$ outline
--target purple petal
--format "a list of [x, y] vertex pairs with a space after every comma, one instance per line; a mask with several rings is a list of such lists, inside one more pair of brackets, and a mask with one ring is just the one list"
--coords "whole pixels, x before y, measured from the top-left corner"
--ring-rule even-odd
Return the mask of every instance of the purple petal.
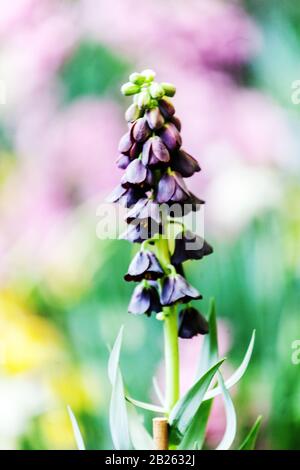
[[148, 124], [151, 129], [156, 130], [160, 128], [164, 125], [165, 120], [158, 107], [156, 107], [146, 112], [146, 117]]
[[127, 273], [124, 277], [127, 281], [133, 280], [137, 277], [139, 277], [145, 273], [149, 267], [151, 262], [149, 257], [146, 252], [142, 251], [139, 251], [135, 256], [131, 262]]
[[119, 152], [122, 153], [127, 153], [130, 149], [133, 143], [131, 137], [130, 132], [127, 132], [120, 140], [118, 147]]
[[200, 168], [198, 163], [196, 159], [195, 159], [190, 155], [181, 149], [177, 154], [173, 156], [172, 161], [172, 169], [176, 170], [178, 172], [184, 177], [190, 177], [196, 172], [200, 171]]
[[170, 120], [170, 122], [172, 122], [178, 130], [180, 133], [181, 129], [181, 122], [177, 116], [172, 116]]
[[142, 314], [146, 312], [147, 312], [150, 307], [150, 294], [149, 289], [144, 289], [143, 285], [139, 285], [134, 289], [128, 309], [129, 313], [136, 314]]
[[132, 243], [141, 243], [144, 241], [141, 237], [140, 230], [140, 226], [133, 223], [129, 225], [126, 231], [119, 236], [119, 239], [126, 240]]
[[129, 155], [131, 159], [138, 158], [142, 150], [142, 145], [140, 143], [134, 142], [131, 147], [129, 153]]
[[153, 187], [155, 183], [155, 180], [153, 172], [151, 170], [147, 169], [147, 175], [145, 181], [149, 187]]
[[133, 139], [138, 142], [143, 142], [150, 136], [151, 132], [151, 131], [145, 118], [144, 117], [136, 120], [131, 130]]
[[164, 306], [169, 305], [172, 298], [175, 286], [175, 279], [173, 276], [170, 276], [166, 277], [163, 283], [160, 300], [161, 300], [161, 304]]
[[173, 116], [175, 112], [175, 109], [173, 105], [170, 100], [165, 99], [161, 99], [159, 102], [159, 107], [161, 112], [166, 119], [172, 118], [170, 117]]
[[172, 198], [176, 188], [174, 177], [170, 175], [166, 174], [160, 179], [158, 186], [157, 197], [157, 201], [158, 203], [162, 203], [169, 202]]
[[192, 307], [188, 307], [183, 309], [180, 313], [179, 318], [179, 325], [178, 336], [182, 338], [188, 339], [193, 337], [199, 334], [207, 334], [209, 330], [209, 326], [207, 321], [198, 310]]
[[168, 150], [162, 141], [160, 137], [156, 136], [152, 138], [152, 151], [155, 156], [159, 161], [164, 162], [169, 162], [170, 158], [170, 155]]
[[177, 288], [179, 292], [180, 291], [183, 296], [187, 296], [195, 299], [201, 297], [201, 295], [198, 290], [188, 283], [184, 277], [178, 274], [177, 273], [176, 280], [176, 290]]
[[152, 148], [152, 138], [150, 138], [144, 143], [142, 153], [142, 162], [145, 166], [149, 164], [150, 157], [150, 153]]
[[180, 134], [177, 129], [172, 123], [167, 123], [169, 124], [164, 125], [160, 132], [160, 136], [162, 140], [168, 149], [172, 151], [179, 148], [181, 146], [182, 140]]
[[162, 309], [159, 296], [156, 288], [154, 287], [152, 287], [148, 290], [150, 290], [151, 306], [151, 311], [153, 311], [157, 313], [161, 311]]
[[126, 193], [122, 196], [119, 202], [125, 207], [130, 208], [137, 203], [140, 199], [144, 199], [145, 198], [145, 194], [143, 192], [140, 188], [130, 187], [126, 189]]
[[180, 174], [178, 173], [174, 173], [174, 177], [175, 183], [176, 185], [174, 194], [172, 200], [175, 202], [180, 202], [185, 200], [189, 197], [189, 193], [187, 188]]
[[132, 184], [139, 184], [145, 181], [145, 180], [147, 176], [147, 169], [139, 159], [136, 159], [131, 162], [127, 168], [125, 173], [127, 182], [131, 183]]
[[149, 251], [147, 251], [148, 258], [150, 263], [150, 266], [147, 268], [149, 271], [163, 274], [164, 272], [157, 258], [153, 252]]
[[116, 202], [126, 193], [126, 189], [120, 185], [118, 185], [110, 194], [106, 199], [106, 201], [110, 203], [114, 203]]
[[126, 220], [128, 221], [132, 220], [130, 221], [140, 218], [145, 218], [140, 215], [142, 214], [144, 209], [148, 202], [148, 199], [146, 198], [142, 198], [144, 199], [141, 199], [127, 212], [126, 216]]
[[125, 169], [127, 168], [131, 161], [130, 157], [128, 155], [120, 154], [116, 161], [117, 165], [118, 168], [126, 170]]

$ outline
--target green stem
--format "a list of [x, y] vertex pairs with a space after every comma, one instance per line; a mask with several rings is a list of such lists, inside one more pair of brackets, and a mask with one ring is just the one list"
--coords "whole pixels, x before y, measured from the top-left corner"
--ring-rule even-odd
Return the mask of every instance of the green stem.
[[164, 322], [165, 357], [166, 384], [165, 401], [166, 411], [167, 409], [167, 416], [179, 398], [179, 360], [178, 337], [177, 312], [176, 313], [177, 307], [165, 307], [163, 310], [166, 315]]
[[[177, 306], [163, 307], [164, 318], [164, 332], [165, 354], [165, 370], [166, 384], [165, 401], [166, 415], [168, 416], [175, 403], [179, 400], [179, 389], [180, 382], [178, 336], [177, 313]], [[156, 243], [158, 258], [163, 268], [168, 271], [170, 263], [170, 255], [168, 241], [167, 239], [161, 237]]]

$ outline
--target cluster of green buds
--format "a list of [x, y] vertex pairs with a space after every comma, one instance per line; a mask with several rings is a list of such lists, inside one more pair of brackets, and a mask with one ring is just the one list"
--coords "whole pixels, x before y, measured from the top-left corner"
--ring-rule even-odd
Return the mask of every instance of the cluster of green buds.
[[122, 95], [129, 96], [134, 95], [133, 104], [128, 109], [126, 115], [126, 121], [132, 121], [140, 117], [143, 109], [147, 108], [148, 109], [154, 108], [158, 106], [158, 101], [164, 97], [173, 97], [176, 92], [176, 88], [172, 83], [164, 82], [159, 83], [155, 81], [155, 72], [149, 68], [139, 73], [135, 72], [130, 75], [129, 82], [125, 83], [121, 88]]

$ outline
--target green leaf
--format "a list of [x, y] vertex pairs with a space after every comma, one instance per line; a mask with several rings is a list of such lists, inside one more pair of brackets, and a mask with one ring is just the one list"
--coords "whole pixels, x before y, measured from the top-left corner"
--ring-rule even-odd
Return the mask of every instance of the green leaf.
[[204, 396], [210, 384], [212, 379], [224, 360], [224, 358], [207, 371], [174, 406], [170, 414], [169, 422], [171, 426], [171, 434], [175, 440], [177, 434], [184, 435], [187, 429], [190, 425], [202, 402]]
[[261, 425], [262, 417], [263, 416], [259, 416], [251, 429], [241, 445], [240, 446], [238, 450], [254, 450], [259, 430]]
[[129, 432], [129, 427], [124, 388], [122, 376], [119, 367], [119, 360], [123, 334], [123, 328], [122, 326], [112, 349], [109, 359], [108, 368], [108, 375], [112, 385], [112, 392], [110, 404], [109, 419], [112, 438], [114, 446], [116, 450], [130, 450], [132, 447]]
[[165, 413], [165, 409], [162, 407], [156, 405], [150, 404], [137, 400], [134, 399], [127, 395], [126, 396], [126, 400], [138, 407], [147, 410], [152, 411], [156, 413]]
[[198, 410], [192, 420], [191, 423], [183, 437], [183, 438], [178, 447], [179, 450], [201, 450], [203, 446], [205, 435], [206, 428], [213, 400], [207, 400], [201, 404]]
[[129, 423], [129, 427], [130, 435], [134, 450], [154, 450], [154, 443], [152, 438], [148, 432], [143, 425], [142, 418], [136, 411], [133, 405], [129, 404], [127, 406], [128, 411]]
[[[243, 376], [247, 369], [251, 358], [254, 346], [255, 340], [255, 329], [252, 334], [250, 342], [242, 362], [238, 368], [225, 382], [226, 389], [230, 389], [233, 386], [238, 383]], [[222, 389], [220, 385], [208, 391], [205, 395], [204, 400], [208, 400], [217, 396], [222, 393]]]
[[208, 318], [209, 326], [209, 334], [205, 336], [203, 344], [201, 351], [200, 360], [198, 366], [196, 375], [197, 379], [203, 375], [210, 367], [218, 361], [218, 343], [217, 332], [216, 311], [215, 302], [214, 298], [211, 298], [210, 301]]
[[86, 450], [85, 447], [85, 446], [80, 429], [75, 416], [70, 406], [68, 404], [67, 408], [70, 418], [72, 425], [74, 435], [78, 450]]
[[119, 366], [119, 362], [120, 354], [122, 343], [124, 327], [123, 324], [121, 327], [110, 354], [108, 364], [108, 376], [111, 383], [113, 385]]
[[222, 390], [226, 416], [226, 427], [224, 435], [221, 441], [215, 450], [228, 450], [231, 446], [234, 440], [236, 435], [237, 425], [236, 413], [234, 407], [231, 397], [226, 387], [222, 376], [220, 372], [218, 372], [218, 381]]

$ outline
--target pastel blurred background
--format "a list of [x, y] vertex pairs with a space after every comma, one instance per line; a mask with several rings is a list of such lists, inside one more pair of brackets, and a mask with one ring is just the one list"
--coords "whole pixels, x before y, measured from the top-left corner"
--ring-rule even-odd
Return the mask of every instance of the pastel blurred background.
[[[174, 102], [183, 124], [184, 148], [198, 159], [203, 171], [190, 182], [195, 192], [206, 200], [205, 234], [216, 250], [212, 257], [188, 266], [188, 277], [204, 295], [202, 310], [206, 314], [210, 296], [215, 296], [220, 326], [220, 343], [232, 369], [240, 363], [255, 327], [257, 331], [255, 350], [248, 372], [233, 393], [241, 439], [259, 414], [263, 414], [263, 425], [258, 444], [259, 449], [300, 449], [300, 366], [292, 363], [292, 342], [300, 338], [299, 296], [300, 276], [299, 256], [300, 248], [300, 107], [292, 98], [294, 82], [300, 78], [300, 4], [292, 0], [283, 2], [202, 0], [17, 0], [1, 3], [0, 28], [0, 79], [7, 102], [0, 104], [0, 449], [73, 449], [75, 444], [66, 408], [68, 403], [78, 417], [88, 449], [112, 449], [108, 426], [108, 404], [110, 391], [106, 369], [108, 351], [121, 325], [125, 324], [125, 341], [122, 356], [122, 368], [130, 394], [141, 400], [153, 400], [152, 377], [160, 374], [162, 351], [161, 324], [154, 319], [136, 318], [126, 313], [132, 287], [123, 281], [133, 248], [126, 241], [101, 241], [96, 237], [97, 207], [118, 182], [121, 174], [115, 165], [118, 141], [126, 127], [123, 115], [129, 100], [121, 98], [119, 89], [131, 71], [154, 68], [159, 80], [175, 82], [178, 90]], [[182, 343], [183, 390], [190, 379], [199, 354], [200, 339]], [[217, 403], [209, 426], [208, 447], [219, 441], [224, 426], [223, 410]], [[145, 414], [146, 423], [150, 424], [151, 414]]]

